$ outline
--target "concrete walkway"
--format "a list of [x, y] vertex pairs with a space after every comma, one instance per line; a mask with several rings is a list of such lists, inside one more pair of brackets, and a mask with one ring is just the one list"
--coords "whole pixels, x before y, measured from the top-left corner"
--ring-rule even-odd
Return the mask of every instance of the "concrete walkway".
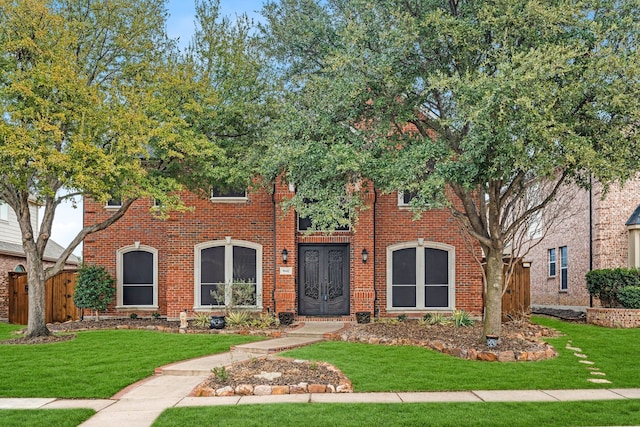
[[332, 322], [310, 322], [293, 332], [289, 332], [286, 337], [235, 346], [231, 352], [180, 362], [157, 369], [155, 375], [130, 386], [120, 392], [111, 399], [77, 400], [46, 398], [0, 398], [0, 409], [44, 409], [87, 408], [94, 409], [98, 413], [81, 425], [85, 427], [110, 427], [114, 425], [125, 427], [149, 427], [164, 410], [175, 407], [283, 403], [404, 403], [431, 402], [535, 402], [634, 399], [640, 399], [640, 389], [531, 390], [487, 390], [452, 392], [349, 393], [294, 394], [284, 395], [218, 397], [189, 397], [190, 392], [209, 376], [213, 367], [224, 366], [247, 359], [305, 345], [322, 340], [325, 334], [334, 332], [344, 327], [344, 323]]

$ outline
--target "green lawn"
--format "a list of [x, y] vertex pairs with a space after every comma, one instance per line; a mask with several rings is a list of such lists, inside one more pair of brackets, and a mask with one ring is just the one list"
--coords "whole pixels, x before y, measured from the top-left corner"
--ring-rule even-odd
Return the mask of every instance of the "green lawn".
[[453, 403], [395, 404], [282, 404], [173, 408], [166, 411], [155, 421], [154, 427], [179, 426], [183, 427], [216, 426], [243, 427], [280, 425], [285, 426], [325, 427], [336, 426], [344, 427], [377, 426], [527, 426], [535, 427], [548, 426], [623, 425], [640, 425], [640, 401], [635, 400], [613, 401], [522, 403]]
[[0, 410], [0, 427], [35, 426], [60, 427], [75, 427], [91, 417], [96, 412], [90, 409], [53, 409], [47, 410], [43, 409], [41, 410]]
[[[355, 392], [393, 391], [432, 391], [490, 389], [554, 389], [620, 387], [640, 387], [640, 372], [633, 362], [640, 353], [640, 329], [607, 329], [589, 325], [568, 323], [550, 319], [536, 318], [536, 322], [561, 330], [566, 335], [548, 340], [559, 352], [559, 358], [535, 362], [497, 363], [464, 360], [426, 349], [408, 346], [399, 347], [340, 342], [324, 342], [287, 352], [285, 356], [329, 362], [339, 368], [353, 383]], [[587, 368], [573, 352], [565, 348], [568, 340], [572, 340], [572, 345], [582, 349], [601, 371], [605, 372], [612, 384], [594, 384], [586, 380], [594, 377]]]
[[[51, 344], [29, 345], [0, 345], [0, 397], [47, 397], [70, 398], [108, 398], [127, 386], [153, 374], [154, 368], [177, 361], [228, 351], [230, 346], [261, 339], [253, 336], [195, 334], [173, 334], [140, 330], [106, 330], [79, 332], [74, 340]], [[19, 329], [14, 325], [0, 324], [0, 340], [10, 338], [12, 330]]]

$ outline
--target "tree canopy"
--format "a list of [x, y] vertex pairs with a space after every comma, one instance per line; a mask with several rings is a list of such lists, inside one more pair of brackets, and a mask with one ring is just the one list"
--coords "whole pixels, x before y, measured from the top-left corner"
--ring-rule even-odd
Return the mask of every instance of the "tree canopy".
[[[198, 30], [186, 52], [180, 52], [175, 41], [166, 36], [165, 0], [126, 1], [44, 0], [0, 0], [0, 104], [3, 110], [0, 125], [0, 197], [17, 213], [27, 258], [30, 292], [29, 335], [48, 334], [44, 321], [44, 280], [60, 271], [73, 250], [88, 234], [104, 229], [120, 218], [137, 198], [150, 197], [160, 201], [163, 213], [171, 209], [184, 209], [179, 198], [179, 190], [186, 188], [205, 194], [217, 184], [229, 185], [248, 182], [250, 172], [240, 166], [248, 152], [239, 147], [250, 145], [258, 136], [265, 114], [273, 114], [273, 108], [267, 105], [271, 80], [262, 77], [261, 57], [255, 54], [255, 37], [248, 33], [248, 22], [245, 17], [236, 24], [218, 16], [218, 1], [197, 1]], [[100, 224], [86, 224], [53, 267], [43, 269], [42, 258], [49, 237], [56, 208], [63, 200], [86, 197], [102, 202], [120, 198], [122, 207]], [[34, 201], [45, 208], [39, 230], [33, 229], [28, 205]]]
[[262, 27], [265, 43], [287, 83], [287, 108], [282, 120], [273, 126], [270, 154], [263, 167], [274, 176], [281, 173], [298, 187], [294, 203], [304, 208], [304, 200], [313, 200], [318, 223], [331, 223], [360, 203], [355, 187], [370, 180], [382, 191], [404, 190], [417, 192], [416, 210], [447, 206], [483, 250], [487, 262], [485, 317], [485, 333], [500, 334], [503, 254], [518, 233], [569, 184], [588, 186], [591, 178], [605, 184], [630, 178], [639, 169], [640, 63], [637, 50], [640, 20], [640, 3], [635, 0], [560, 0], [497, 1], [433, 0], [284, 0], [264, 6], [267, 23]]

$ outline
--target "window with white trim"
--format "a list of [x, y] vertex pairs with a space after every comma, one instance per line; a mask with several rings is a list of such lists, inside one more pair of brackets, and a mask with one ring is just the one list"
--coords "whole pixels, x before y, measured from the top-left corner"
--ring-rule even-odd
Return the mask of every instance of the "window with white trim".
[[418, 194], [417, 191], [398, 191], [398, 206], [401, 207], [410, 207], [411, 205], [411, 201], [415, 198], [416, 198]]
[[107, 201], [106, 208], [119, 209], [122, 205], [122, 200], [118, 198], [114, 198]]
[[195, 278], [195, 307], [235, 307], [258, 308], [262, 307], [262, 246], [251, 242], [236, 240], [222, 240], [199, 244], [195, 248]]
[[433, 242], [424, 242], [423, 246], [415, 242], [407, 242], [387, 247], [387, 310], [409, 310], [442, 309], [450, 310], [455, 308], [455, 248], [449, 245]]
[[212, 189], [211, 196], [211, 201], [218, 202], [243, 202], [248, 200], [247, 193], [246, 189], [225, 189], [216, 187]]
[[154, 248], [143, 245], [136, 246], [129, 246], [122, 248], [117, 251], [117, 306], [122, 307], [158, 308], [158, 251]]
[[548, 276], [551, 277], [555, 277], [556, 275], [557, 262], [556, 253], [556, 248], [552, 248], [548, 250], [548, 266], [549, 264], [548, 272]]
[[568, 291], [568, 250], [567, 246], [559, 247], [560, 255], [560, 291]]
[[0, 201], [0, 220], [4, 221], [8, 221], [9, 208], [8, 204], [1, 200]]

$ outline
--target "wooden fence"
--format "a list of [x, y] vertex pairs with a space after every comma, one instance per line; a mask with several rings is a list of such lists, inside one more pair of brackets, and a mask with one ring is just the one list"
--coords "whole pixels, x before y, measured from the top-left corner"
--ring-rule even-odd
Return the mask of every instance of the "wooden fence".
[[[530, 270], [529, 266], [525, 267], [521, 261], [516, 261], [511, 279], [502, 299], [502, 316], [504, 321], [508, 320], [512, 317], [518, 317], [524, 314], [530, 314]], [[505, 272], [506, 274], [506, 265]]]
[[[45, 318], [47, 323], [64, 322], [70, 320], [79, 320], [79, 310], [75, 305], [73, 301], [73, 296], [75, 285], [76, 271], [63, 271], [54, 277], [48, 280], [45, 285], [46, 300], [45, 311]], [[26, 325], [28, 321], [28, 286], [26, 273], [10, 272], [8, 285], [9, 293], [9, 323]]]

